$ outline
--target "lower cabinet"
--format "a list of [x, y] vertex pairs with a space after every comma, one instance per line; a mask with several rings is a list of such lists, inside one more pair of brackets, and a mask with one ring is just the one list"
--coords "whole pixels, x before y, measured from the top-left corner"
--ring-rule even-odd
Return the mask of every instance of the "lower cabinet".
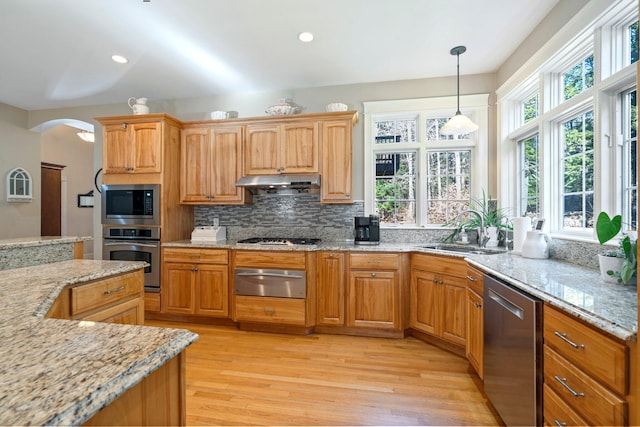
[[454, 258], [420, 254], [412, 254], [411, 265], [411, 295], [410, 326], [418, 331], [433, 335], [449, 343], [464, 347], [466, 343], [466, 321], [467, 301], [466, 264], [463, 260]]
[[346, 254], [343, 252], [332, 252], [319, 252], [317, 255], [317, 269], [318, 273], [316, 282], [317, 290], [317, 301], [316, 308], [317, 318], [316, 323], [319, 325], [336, 325], [340, 326], [345, 324], [346, 266]]
[[544, 420], [546, 425], [605, 425], [629, 425], [628, 403], [626, 397], [630, 388], [629, 348], [625, 344], [605, 335], [574, 318], [545, 304], [544, 311], [544, 343], [543, 347], [544, 381]]
[[356, 327], [364, 327], [390, 329], [401, 329], [401, 314], [400, 275], [401, 255], [393, 253], [373, 253], [350, 253], [349, 258], [350, 269], [349, 274], [346, 325]]
[[164, 257], [161, 304], [163, 313], [168, 313], [215, 317], [229, 317], [228, 270], [228, 250], [214, 249], [164, 248], [163, 253]]
[[124, 324], [144, 324], [144, 272], [139, 270], [64, 288], [48, 312], [46, 317]]
[[466, 322], [466, 355], [469, 362], [482, 380], [483, 378], [483, 349], [484, 351], [483, 338], [484, 319], [483, 312], [483, 273], [471, 266], [467, 266], [467, 274], [466, 278], [468, 286], [466, 290], [467, 303], [466, 304], [466, 313], [467, 317]]
[[240, 321], [264, 323], [285, 324], [304, 326], [306, 322], [305, 309], [305, 299], [246, 296], [235, 296], [235, 302], [236, 320]]

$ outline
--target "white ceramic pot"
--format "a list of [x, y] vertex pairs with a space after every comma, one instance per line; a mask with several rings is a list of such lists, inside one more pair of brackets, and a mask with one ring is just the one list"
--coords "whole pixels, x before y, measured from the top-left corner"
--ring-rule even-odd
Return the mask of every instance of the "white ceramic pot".
[[618, 280], [616, 276], [610, 275], [606, 272], [610, 271], [619, 272], [624, 261], [624, 258], [612, 257], [601, 255], [599, 253], [598, 258], [600, 271], [600, 275], [602, 280], [607, 283], [618, 283]]
[[146, 104], [147, 102], [147, 98], [136, 98], [132, 97], [128, 99], [128, 104], [132, 110], [134, 115], [145, 114], [149, 114], [149, 108]]
[[551, 238], [546, 234], [536, 230], [527, 231], [527, 236], [522, 247], [522, 257], [538, 259], [545, 259], [549, 257], [549, 245]]
[[346, 104], [342, 103], [330, 103], [326, 105], [326, 111], [329, 112], [340, 112], [347, 111], [348, 107]]

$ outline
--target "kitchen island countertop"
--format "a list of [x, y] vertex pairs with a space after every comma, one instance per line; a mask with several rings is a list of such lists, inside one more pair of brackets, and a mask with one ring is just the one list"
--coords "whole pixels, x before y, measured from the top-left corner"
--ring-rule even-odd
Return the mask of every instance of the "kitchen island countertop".
[[146, 264], [142, 262], [83, 260], [70, 260], [50, 264], [0, 271], [0, 297], [3, 302], [3, 309], [0, 315], [0, 357], [3, 362], [0, 368], [0, 425], [77, 425], [83, 423], [195, 341], [198, 336], [186, 330], [44, 318], [47, 312], [64, 287], [143, 268]]
[[576, 265], [551, 259], [542, 260], [525, 258], [511, 253], [484, 255], [442, 251], [424, 248], [428, 244], [406, 243], [382, 243], [378, 245], [354, 245], [353, 241], [337, 242], [322, 242], [317, 245], [298, 245], [294, 246], [278, 245], [257, 245], [237, 244], [233, 241], [224, 241], [208, 243], [192, 243], [189, 239], [175, 242], [164, 243], [162, 247], [218, 248], [252, 250], [317, 251], [331, 250], [342, 251], [411, 252], [443, 255], [465, 259], [477, 267], [544, 301], [549, 304], [563, 310], [608, 333], [624, 341], [636, 341], [638, 308], [637, 299], [637, 286], [609, 284], [604, 282], [600, 277], [599, 271]]

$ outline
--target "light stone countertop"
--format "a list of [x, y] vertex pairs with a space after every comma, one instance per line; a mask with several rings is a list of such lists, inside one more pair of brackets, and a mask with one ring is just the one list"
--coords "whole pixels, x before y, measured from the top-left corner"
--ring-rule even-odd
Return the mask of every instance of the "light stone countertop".
[[545, 260], [529, 259], [510, 253], [491, 255], [470, 254], [421, 248], [428, 243], [420, 244], [410, 243], [404, 244], [354, 245], [353, 241], [337, 242], [322, 242], [317, 245], [286, 246], [237, 244], [233, 241], [224, 241], [209, 243], [191, 243], [189, 239], [175, 242], [164, 243], [162, 247], [208, 248], [297, 251], [318, 251], [322, 250], [380, 252], [414, 252], [444, 255], [465, 259], [482, 270], [556, 307], [561, 309], [610, 334], [624, 341], [637, 341], [638, 323], [637, 285], [624, 285], [608, 284], [601, 280], [599, 271], [572, 264], [551, 259]]
[[56, 237], [37, 236], [33, 237], [26, 237], [16, 238], [0, 239], [0, 250], [4, 249], [25, 248], [23, 247], [42, 246], [89, 241], [93, 241], [93, 237], [88, 236], [86, 237], [68, 236]]
[[86, 260], [72, 260], [36, 266], [0, 271], [0, 299], [4, 303], [0, 316], [0, 425], [80, 425], [198, 339], [198, 335], [185, 330], [53, 319], [44, 317], [54, 301], [64, 287], [143, 268], [147, 263], [140, 262]]

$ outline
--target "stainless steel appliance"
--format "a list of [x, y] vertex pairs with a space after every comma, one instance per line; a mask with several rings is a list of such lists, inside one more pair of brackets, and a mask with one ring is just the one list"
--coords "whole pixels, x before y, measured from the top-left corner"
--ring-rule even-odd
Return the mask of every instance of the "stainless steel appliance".
[[379, 221], [379, 215], [370, 215], [365, 217], [354, 217], [354, 224], [355, 232], [354, 243], [357, 245], [378, 245], [380, 240]]
[[255, 269], [244, 268], [234, 270], [234, 289], [235, 295], [241, 295], [270, 297], [293, 298], [304, 299], [306, 296], [306, 272], [303, 270], [287, 270]]
[[320, 189], [320, 175], [282, 174], [276, 175], [265, 175], [257, 176], [253, 175], [243, 177], [236, 182], [236, 186], [244, 187], [254, 194], [298, 194], [302, 193], [313, 194], [318, 194]]
[[152, 292], [160, 292], [160, 227], [155, 227], [141, 226], [119, 227], [103, 227], [103, 259], [108, 260], [141, 261], [145, 261], [149, 264], [144, 270], [144, 283], [145, 291]]
[[255, 237], [237, 241], [238, 244], [245, 245], [270, 245], [283, 246], [306, 245], [304, 246], [316, 245], [321, 242], [321, 239], [311, 238], [294, 238], [272, 237]]
[[541, 410], [542, 394], [542, 305], [541, 301], [485, 274], [484, 282], [484, 391], [507, 426], [542, 426], [542, 414]]
[[102, 184], [102, 224], [120, 224], [143, 225], [160, 225], [160, 184], [114, 185], [108, 185]]

